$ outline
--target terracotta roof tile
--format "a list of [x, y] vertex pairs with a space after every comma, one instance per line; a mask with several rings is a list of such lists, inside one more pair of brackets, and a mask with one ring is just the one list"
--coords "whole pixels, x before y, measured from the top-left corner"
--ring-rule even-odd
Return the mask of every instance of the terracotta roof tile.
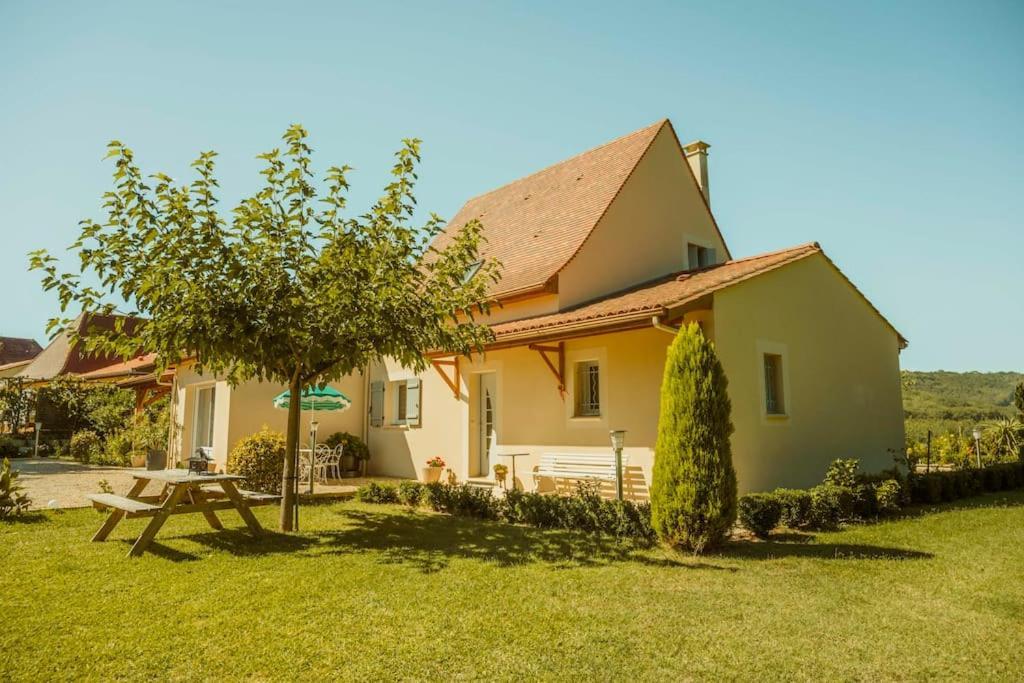
[[0, 366], [31, 359], [38, 355], [43, 349], [34, 339], [9, 337], [0, 337]]
[[150, 354], [143, 355], [121, 362], [115, 362], [109, 365], [92, 370], [81, 374], [80, 378], [88, 380], [127, 376], [137, 374], [144, 373], [153, 369], [156, 361], [156, 354]]
[[592, 323], [596, 326], [629, 318], [644, 319], [651, 315], [661, 314], [669, 308], [683, 304], [755, 276], [821, 251], [816, 242], [791, 248], [731, 261], [704, 269], [679, 273], [557, 313], [491, 325], [497, 342], [526, 335], [548, 333], [562, 328]]
[[502, 279], [492, 288], [491, 295], [498, 297], [541, 287], [569, 261], [593, 229], [667, 120], [654, 124], [469, 200], [432, 243], [435, 248], [442, 249], [449, 244], [458, 230], [472, 219], [481, 219], [486, 240], [481, 249], [481, 256], [498, 260], [502, 265]]

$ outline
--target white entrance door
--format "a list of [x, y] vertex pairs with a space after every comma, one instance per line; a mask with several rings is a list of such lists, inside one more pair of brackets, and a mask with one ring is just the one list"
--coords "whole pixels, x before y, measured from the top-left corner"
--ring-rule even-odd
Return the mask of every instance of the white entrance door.
[[497, 408], [496, 387], [496, 373], [479, 374], [479, 397], [478, 472], [479, 476], [486, 476], [490, 474], [495, 445], [497, 440], [496, 423]]

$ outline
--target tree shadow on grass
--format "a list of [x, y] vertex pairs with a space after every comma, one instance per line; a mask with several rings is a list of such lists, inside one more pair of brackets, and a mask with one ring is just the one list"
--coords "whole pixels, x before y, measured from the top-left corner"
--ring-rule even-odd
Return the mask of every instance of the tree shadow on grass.
[[24, 513], [4, 518], [0, 520], [0, 524], [9, 524], [13, 525], [18, 524], [31, 524], [40, 523], [46, 521], [47, 517], [42, 511], [31, 511]]
[[1020, 489], [986, 493], [971, 497], [948, 502], [915, 504], [903, 509], [885, 521], [894, 520], [911, 519], [929, 515], [975, 509], [1017, 507], [1024, 506], [1024, 490]]
[[596, 567], [625, 562], [656, 566], [671, 566], [689, 569], [715, 569], [732, 571], [734, 569], [700, 562], [685, 562], [655, 557], [630, 543], [600, 536], [560, 530], [544, 530], [498, 522], [417, 512], [398, 514], [341, 509], [337, 512], [355, 525], [335, 531], [320, 532], [318, 536], [328, 553], [378, 552], [382, 563], [409, 565], [425, 573], [437, 572], [447, 567], [454, 558], [479, 560], [503, 567], [512, 567], [541, 562], [559, 568]]
[[[245, 528], [237, 528], [183, 535], [178, 538], [202, 545], [210, 549], [241, 557], [254, 557], [285, 553], [298, 553], [318, 545], [316, 538], [265, 531], [260, 536], [255, 536]], [[146, 550], [146, 554], [151, 554], [175, 562], [196, 561], [202, 559], [200, 555], [166, 545], [158, 541], [153, 541]], [[135, 538], [121, 539], [129, 547], [135, 543]]]
[[794, 532], [772, 534], [767, 540], [733, 540], [718, 553], [724, 557], [770, 560], [794, 557], [839, 560], [909, 560], [928, 559], [935, 556], [930, 553], [910, 549], [860, 544], [838, 543], [816, 543], [814, 534]]

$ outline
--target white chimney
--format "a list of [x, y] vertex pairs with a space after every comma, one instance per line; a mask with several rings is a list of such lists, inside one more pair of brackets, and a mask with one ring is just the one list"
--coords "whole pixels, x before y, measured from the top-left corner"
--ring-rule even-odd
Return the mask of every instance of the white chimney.
[[702, 141], [698, 140], [683, 146], [684, 154], [707, 202], [710, 206], [709, 182], [708, 173], [708, 156], [707, 151], [710, 145]]

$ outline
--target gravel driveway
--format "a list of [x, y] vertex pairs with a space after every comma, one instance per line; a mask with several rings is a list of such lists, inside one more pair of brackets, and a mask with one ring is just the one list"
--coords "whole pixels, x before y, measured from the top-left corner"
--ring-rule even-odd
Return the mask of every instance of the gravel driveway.
[[72, 461], [38, 458], [20, 459], [11, 459], [12, 468], [20, 473], [19, 481], [24, 487], [32, 502], [32, 508], [46, 508], [50, 500], [55, 500], [58, 508], [84, 507], [92, 504], [85, 498], [85, 494], [100, 492], [99, 481], [106, 480], [116, 494], [125, 495], [133, 484], [132, 475], [137, 469], [86, 465]]

